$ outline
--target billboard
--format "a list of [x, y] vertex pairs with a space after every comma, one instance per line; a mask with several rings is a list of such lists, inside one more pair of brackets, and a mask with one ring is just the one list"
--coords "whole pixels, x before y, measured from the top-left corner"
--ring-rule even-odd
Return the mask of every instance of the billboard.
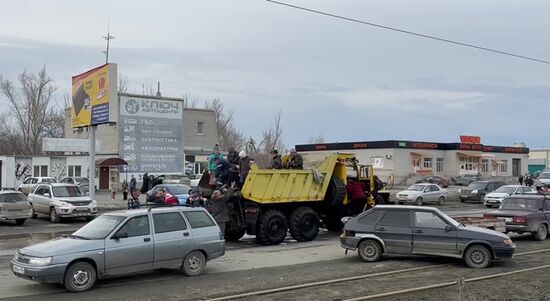
[[88, 71], [79, 75], [73, 76], [72, 81], [72, 92], [71, 123], [73, 128], [83, 127], [113, 122], [116, 122], [117, 106], [110, 103], [116, 99], [117, 87], [117, 68], [116, 64], [106, 64]]
[[183, 101], [165, 99], [143, 96], [130, 96], [120, 95], [120, 101], [119, 146], [120, 157], [127, 161], [128, 165], [123, 167], [130, 173], [182, 173], [184, 168], [182, 137], [183, 119]]

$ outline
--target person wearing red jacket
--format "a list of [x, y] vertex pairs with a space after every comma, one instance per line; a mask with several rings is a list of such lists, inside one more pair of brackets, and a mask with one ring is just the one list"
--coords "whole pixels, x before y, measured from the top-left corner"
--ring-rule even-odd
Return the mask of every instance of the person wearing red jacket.
[[355, 180], [351, 178], [348, 178], [348, 183], [346, 187], [347, 194], [348, 198], [351, 201], [349, 214], [354, 215], [358, 214], [363, 211], [363, 209], [367, 203], [368, 198], [365, 192], [366, 188], [365, 184]]

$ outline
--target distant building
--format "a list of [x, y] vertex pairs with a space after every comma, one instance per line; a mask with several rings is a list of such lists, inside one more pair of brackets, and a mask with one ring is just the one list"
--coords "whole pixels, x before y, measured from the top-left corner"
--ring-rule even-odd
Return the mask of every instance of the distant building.
[[410, 182], [416, 178], [427, 175], [438, 175], [446, 177], [451, 177], [466, 174], [475, 174], [479, 173], [484, 176], [506, 178], [516, 177], [527, 172], [529, 149], [524, 147], [511, 147], [483, 145], [479, 143], [446, 143], [389, 140], [385, 141], [370, 141], [314, 144], [296, 145], [296, 149], [304, 157], [304, 161], [312, 163], [320, 162], [332, 152], [354, 153], [362, 164], [373, 164], [375, 172], [383, 178], [394, 174], [396, 184]]
[[538, 172], [542, 172], [545, 169], [550, 168], [550, 148], [539, 148], [535, 149], [530, 149], [528, 165], [529, 165], [528, 170], [530, 174], [534, 174]]

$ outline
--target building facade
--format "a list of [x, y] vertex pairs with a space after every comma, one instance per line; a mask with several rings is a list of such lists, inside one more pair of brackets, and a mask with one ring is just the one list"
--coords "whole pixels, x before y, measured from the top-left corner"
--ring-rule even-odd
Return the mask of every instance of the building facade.
[[524, 147], [506, 147], [467, 143], [443, 143], [389, 140], [387, 141], [374, 141], [314, 144], [296, 145], [296, 150], [304, 157], [304, 161], [313, 166], [324, 160], [329, 154], [336, 152], [354, 153], [362, 164], [372, 164], [376, 173], [383, 178], [393, 174], [396, 184], [408, 184], [419, 177], [429, 175], [440, 175], [448, 178], [465, 174], [480, 174], [486, 177], [513, 178], [527, 172], [529, 149]]
[[546, 169], [550, 168], [550, 148], [540, 148], [538, 149], [530, 149], [529, 156], [529, 173], [534, 174], [539, 173]]

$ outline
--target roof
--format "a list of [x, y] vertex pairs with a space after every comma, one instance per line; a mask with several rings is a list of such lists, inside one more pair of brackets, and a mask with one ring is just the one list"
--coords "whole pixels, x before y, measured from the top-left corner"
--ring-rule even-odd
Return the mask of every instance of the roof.
[[410, 205], [377, 205], [373, 208], [378, 209], [403, 209], [414, 210], [418, 210], [435, 211], [440, 209], [434, 207], [428, 206], [422, 206], [422, 207]]
[[[174, 206], [172, 207], [163, 207], [151, 208], [151, 212], [156, 213], [161, 212], [171, 212], [182, 211], [186, 212], [199, 211], [205, 211], [205, 208], [193, 207]], [[147, 213], [149, 210], [149, 208], [140, 208], [138, 209], [121, 210], [104, 213], [104, 215], [127, 216], [134, 216]]]

